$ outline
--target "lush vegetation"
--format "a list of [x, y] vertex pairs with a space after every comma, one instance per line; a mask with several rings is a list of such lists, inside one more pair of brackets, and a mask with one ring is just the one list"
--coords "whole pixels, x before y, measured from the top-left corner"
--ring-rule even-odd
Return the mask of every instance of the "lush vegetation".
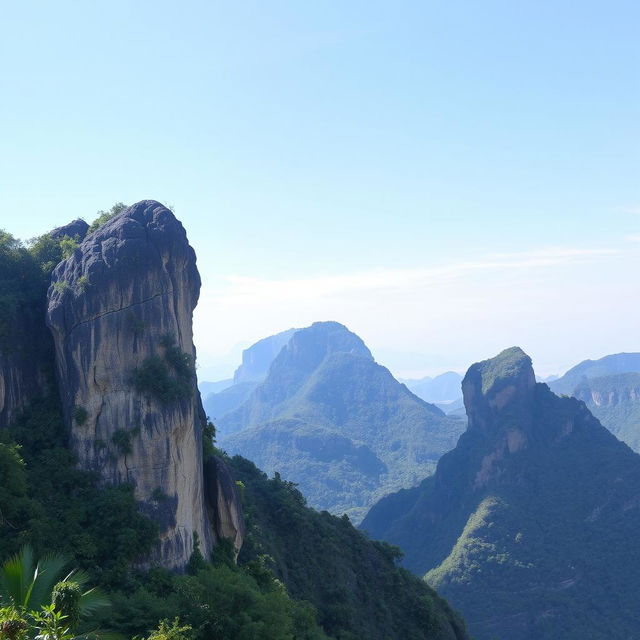
[[95, 231], [117, 215], [127, 208], [127, 205], [121, 202], [117, 202], [108, 210], [101, 210], [97, 212], [96, 217], [90, 225], [87, 233], [91, 233]]
[[[640, 615], [636, 604], [640, 594], [640, 549], [628, 543], [640, 526], [637, 492], [640, 481], [640, 458], [612, 436], [575, 399], [555, 397], [544, 384], [536, 385], [529, 403], [514, 404], [496, 415], [486, 413], [482, 427], [476, 425], [462, 436], [456, 449], [442, 458], [435, 476], [418, 488], [386, 498], [373, 509], [362, 525], [373, 534], [401, 545], [407, 554], [407, 565], [419, 573], [426, 573], [426, 579], [462, 611], [476, 637], [482, 640], [494, 637], [533, 640], [597, 640], [632, 637], [640, 626]], [[523, 446], [507, 450], [506, 441], [516, 430], [524, 435]]]
[[[240, 407], [217, 421], [220, 446], [231, 453], [237, 453], [252, 460], [269, 474], [278, 471], [286, 478], [297, 483], [313, 507], [338, 514], [347, 513], [353, 522], [359, 522], [370, 506], [383, 496], [400, 488], [413, 486], [433, 471], [440, 456], [454, 446], [465, 425], [463, 421], [445, 416], [440, 410], [416, 397], [385, 368], [377, 364], [360, 338], [337, 323], [326, 321], [298, 331], [290, 338], [289, 348], [282, 351], [272, 364], [266, 379]], [[233, 387], [222, 393], [231, 394]]]
[[368, 638], [413, 640], [432, 638], [467, 638], [462, 621], [434, 591], [410, 573], [397, 567], [396, 562], [401, 556], [400, 550], [384, 543], [372, 542], [354, 528], [346, 516], [339, 518], [324, 511], [320, 513], [308, 508], [304, 498], [296, 486], [277, 475], [270, 480], [250, 462], [237, 456], [230, 462], [244, 488], [247, 537], [238, 561], [254, 571], [263, 571], [262, 567], [272, 568], [294, 597], [310, 602], [316, 607], [320, 624], [330, 636], [342, 640], [352, 640]]

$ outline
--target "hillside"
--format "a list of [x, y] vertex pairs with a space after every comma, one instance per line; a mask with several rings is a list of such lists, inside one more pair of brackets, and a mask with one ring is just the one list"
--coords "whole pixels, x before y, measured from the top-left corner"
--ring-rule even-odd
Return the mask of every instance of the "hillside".
[[640, 452], [640, 354], [635, 353], [612, 354], [596, 361], [587, 360], [568, 371], [563, 377], [549, 383], [550, 388], [556, 393], [574, 396], [584, 402], [596, 418], [618, 438], [627, 444], [636, 452]]
[[400, 488], [413, 486], [433, 470], [440, 455], [453, 447], [464, 426], [463, 421], [445, 416], [438, 408], [419, 399], [393, 377], [388, 370], [375, 362], [369, 350], [360, 338], [336, 322], [322, 322], [297, 331], [273, 363], [266, 379], [240, 407], [217, 422], [219, 445], [232, 454], [240, 454], [252, 460], [268, 473], [279, 472], [287, 479], [298, 484], [313, 507], [346, 514], [358, 522], [369, 506], [382, 496]]
[[[217, 421], [243, 404], [255, 389], [265, 378], [273, 361], [283, 347], [295, 333], [296, 329], [290, 329], [260, 340], [243, 351], [242, 362], [236, 370], [233, 379], [227, 385], [225, 380], [218, 383], [204, 383], [200, 385], [203, 396], [203, 403], [205, 412], [212, 420]], [[205, 394], [203, 390], [204, 385], [212, 390]]]
[[474, 636], [481, 640], [500, 639], [529, 640], [633, 638], [640, 627], [640, 614], [636, 604], [640, 596], [640, 551], [629, 543], [640, 525], [640, 458], [605, 429], [577, 399], [556, 397], [545, 384], [536, 383], [530, 359], [515, 347], [492, 359], [471, 366], [462, 384], [469, 425], [455, 449], [441, 458], [435, 475], [425, 480], [419, 487], [387, 497], [373, 507], [361, 526], [373, 536], [401, 546], [406, 553], [405, 566], [422, 575], [464, 613]]

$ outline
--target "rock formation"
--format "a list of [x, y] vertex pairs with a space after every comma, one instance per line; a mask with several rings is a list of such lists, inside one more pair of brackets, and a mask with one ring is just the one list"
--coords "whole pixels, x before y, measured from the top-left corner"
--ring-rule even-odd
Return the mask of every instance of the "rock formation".
[[200, 282], [195, 256], [181, 224], [167, 208], [155, 201], [142, 201], [123, 211], [84, 239], [79, 248], [55, 269], [49, 290], [47, 321], [55, 341], [57, 375], [65, 418], [70, 430], [70, 440], [81, 467], [98, 471], [105, 483], [132, 483], [143, 510], [156, 518], [161, 527], [161, 542], [155, 559], [166, 567], [183, 568], [192, 553], [195, 533], [205, 554], [213, 546], [215, 535], [207, 514], [203, 481], [202, 410], [196, 387], [192, 333], [192, 312], [199, 298]]
[[389, 496], [373, 507], [361, 525], [373, 536], [398, 545], [405, 551], [405, 565], [421, 575], [465, 615], [475, 638], [486, 640], [497, 637], [518, 640], [548, 640], [589, 637], [598, 640], [633, 637], [640, 623], [636, 602], [640, 597], [640, 551], [631, 543], [640, 525], [640, 458], [604, 428], [578, 399], [554, 396], [546, 384], [536, 383], [530, 358], [518, 348], [510, 348], [494, 358], [471, 366], [462, 384], [469, 425], [455, 449], [441, 458], [435, 474], [416, 488]]

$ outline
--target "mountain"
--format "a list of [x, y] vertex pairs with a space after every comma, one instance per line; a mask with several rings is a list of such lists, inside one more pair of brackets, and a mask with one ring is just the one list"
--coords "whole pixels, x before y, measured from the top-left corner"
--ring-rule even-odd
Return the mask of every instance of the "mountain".
[[498, 638], [529, 640], [634, 638], [640, 627], [640, 549], [630, 542], [640, 526], [640, 458], [604, 428], [578, 399], [555, 396], [546, 384], [536, 383], [530, 359], [519, 348], [509, 349], [492, 359], [471, 366], [462, 383], [469, 425], [455, 449], [442, 457], [434, 474], [417, 487], [386, 497], [371, 509], [361, 526], [373, 536], [398, 545], [405, 551], [405, 565], [428, 581], [464, 613], [473, 635], [479, 640]]
[[363, 341], [341, 324], [334, 322], [319, 322], [295, 333], [273, 362], [265, 381], [257, 387], [243, 404], [217, 422], [219, 445], [229, 452], [249, 458], [268, 473], [279, 472], [288, 480], [298, 483], [312, 506], [338, 513], [347, 513], [356, 522], [377, 498], [400, 488], [413, 486], [433, 470], [440, 456], [453, 447], [464, 426], [463, 421], [447, 417], [436, 407], [421, 400], [395, 379], [387, 369], [376, 363]]
[[198, 381], [198, 388], [202, 397], [205, 398], [210, 394], [214, 394], [224, 390], [233, 385], [233, 378], [223, 380], [215, 381]]
[[549, 382], [549, 387], [557, 394], [571, 395], [577, 386], [586, 379], [598, 378], [616, 374], [631, 373], [640, 373], [640, 353], [620, 353], [606, 356], [597, 360], [585, 360], [569, 370], [561, 377], [556, 380]]
[[462, 379], [461, 375], [455, 372], [449, 371], [432, 378], [428, 377], [416, 380], [403, 380], [407, 387], [417, 396], [428, 402], [436, 404], [452, 402], [462, 397], [460, 386]]
[[623, 353], [610, 355], [595, 361], [587, 360], [570, 369], [563, 377], [549, 383], [550, 388], [556, 393], [573, 396], [585, 402], [590, 411], [617, 437], [629, 445], [635, 452], [640, 452], [640, 353]]
[[227, 414], [241, 406], [248, 398], [256, 387], [264, 380], [273, 361], [280, 351], [288, 342], [297, 329], [289, 329], [289, 330], [264, 338], [243, 351], [241, 364], [235, 371], [233, 381], [221, 388], [218, 382], [218, 388], [204, 396], [203, 404], [206, 415], [216, 422]]
[[243, 351], [242, 356], [242, 362], [235, 372], [233, 380], [234, 384], [249, 382], [260, 382], [264, 380], [274, 359], [288, 342], [297, 329], [293, 328], [262, 339]]
[[[88, 581], [106, 591], [113, 606], [96, 616], [96, 626], [129, 637], [171, 637], [279, 640], [382, 639], [469, 640], [462, 621], [434, 591], [395, 565], [397, 551], [388, 545], [371, 542], [348, 521], [312, 511], [290, 482], [268, 478], [247, 461], [229, 459], [214, 449], [197, 392], [191, 319], [201, 282], [183, 227], [170, 211], [158, 202], [145, 200], [130, 207], [118, 205], [90, 227], [79, 220], [42, 237], [26, 247], [6, 233], [0, 233], [0, 545], [0, 565], [27, 543], [37, 559], [56, 551], [85, 573]], [[11, 607], [12, 601], [0, 591], [0, 636], [18, 637], [37, 622], [31, 611]], [[153, 633], [162, 619], [175, 621], [172, 629]], [[65, 587], [73, 593], [76, 574], [71, 574]]]

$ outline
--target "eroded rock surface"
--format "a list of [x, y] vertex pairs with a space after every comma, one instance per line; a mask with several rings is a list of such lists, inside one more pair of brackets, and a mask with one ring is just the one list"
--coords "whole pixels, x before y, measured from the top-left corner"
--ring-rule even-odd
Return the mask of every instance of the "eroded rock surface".
[[213, 545], [213, 534], [206, 512], [203, 483], [201, 407], [193, 367], [195, 352], [192, 339], [192, 312], [197, 303], [201, 284], [194, 252], [188, 242], [184, 228], [171, 211], [156, 201], [146, 200], [129, 207], [86, 238], [72, 256], [56, 267], [49, 290], [47, 322], [54, 336], [57, 371], [65, 418], [70, 428], [71, 443], [83, 468], [97, 470], [107, 483], [131, 482], [145, 512], [155, 515], [161, 526], [161, 543], [155, 559], [165, 567], [181, 568], [186, 564], [193, 549], [193, 533], [197, 533], [204, 553]]

